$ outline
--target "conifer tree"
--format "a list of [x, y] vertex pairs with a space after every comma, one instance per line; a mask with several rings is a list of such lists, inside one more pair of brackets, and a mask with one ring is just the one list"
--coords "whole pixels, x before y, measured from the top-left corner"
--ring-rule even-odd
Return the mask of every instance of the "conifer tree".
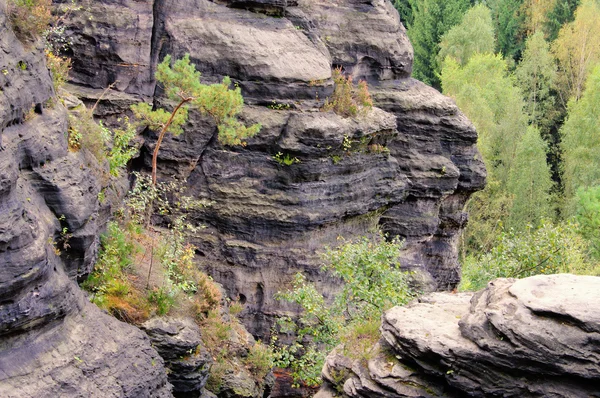
[[220, 84], [205, 85], [200, 82], [200, 73], [190, 61], [188, 53], [183, 58], [178, 60], [171, 67], [171, 56], [167, 55], [157, 68], [156, 79], [162, 85], [167, 97], [176, 104], [171, 112], [161, 108], [153, 109], [151, 105], [146, 103], [139, 103], [131, 107], [140, 124], [160, 132], [153, 152], [152, 165], [152, 183], [156, 186], [157, 158], [160, 146], [167, 132], [178, 135], [183, 132], [182, 126], [187, 121], [189, 105], [211, 116], [217, 124], [219, 141], [226, 145], [236, 145], [243, 144], [243, 140], [254, 135], [259, 131], [261, 126], [257, 124], [247, 127], [240, 123], [237, 118], [243, 107], [243, 100], [240, 88], [230, 89], [231, 83], [230, 79], [226, 76]]
[[408, 35], [413, 45], [414, 51], [413, 76], [418, 79], [438, 89], [441, 89], [439, 75], [441, 67], [438, 61], [439, 45], [441, 38], [450, 28], [459, 23], [463, 15], [470, 8], [470, 0], [413, 0], [412, 5], [414, 19], [408, 31]]
[[527, 39], [526, 46], [521, 63], [517, 67], [515, 73], [516, 81], [524, 96], [526, 105], [526, 110], [529, 115], [531, 124], [546, 131], [550, 130], [548, 123], [553, 121], [549, 116], [553, 111], [555, 104], [555, 98], [552, 91], [555, 86], [557, 72], [555, 63], [548, 44], [545, 40], [541, 31], [538, 31]]
[[560, 30], [564, 24], [572, 21], [574, 17], [574, 12], [579, 4], [579, 0], [555, 0], [553, 9], [548, 13], [544, 28], [548, 41], [551, 42], [557, 38]]
[[535, 127], [529, 126], [516, 148], [515, 159], [509, 174], [507, 189], [513, 200], [506, 225], [517, 230], [523, 230], [528, 225], [536, 228], [544, 219], [552, 217], [550, 198], [550, 192], [552, 185], [549, 168], [546, 159], [546, 144]]
[[526, 31], [525, 23], [526, 19], [526, 15], [523, 11], [522, 6], [524, 0], [490, 0], [487, 3], [491, 9], [497, 36], [497, 48], [507, 59], [518, 60], [520, 58]]

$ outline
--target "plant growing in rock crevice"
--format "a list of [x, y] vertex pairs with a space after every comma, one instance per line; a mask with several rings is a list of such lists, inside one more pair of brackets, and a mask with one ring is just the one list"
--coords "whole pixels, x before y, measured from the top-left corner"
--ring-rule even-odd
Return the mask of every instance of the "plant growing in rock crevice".
[[[303, 382], [309, 385], [318, 385], [321, 381], [320, 375], [327, 352], [340, 343], [344, 344], [346, 354], [365, 359], [366, 354], [359, 349], [369, 347], [377, 340], [379, 320], [382, 312], [396, 305], [402, 305], [413, 299], [415, 294], [409, 286], [408, 274], [399, 270], [397, 261], [402, 243], [396, 239], [388, 241], [380, 234], [375, 239], [363, 238], [355, 242], [342, 240], [342, 245], [335, 249], [327, 248], [322, 256], [327, 264], [324, 268], [343, 281], [343, 286], [333, 303], [328, 303], [322, 294], [318, 292], [315, 285], [307, 281], [305, 276], [299, 273], [295, 277], [290, 290], [276, 294], [276, 298], [297, 304], [302, 308], [302, 313], [297, 321], [284, 317], [278, 322], [281, 333], [293, 332], [298, 337], [291, 346], [275, 347], [276, 366], [291, 368], [295, 383]], [[272, 344], [276, 346], [276, 336]]]
[[167, 132], [178, 135], [183, 132], [182, 126], [188, 120], [188, 111], [190, 105], [204, 114], [210, 115], [217, 123], [219, 141], [226, 145], [242, 145], [244, 139], [254, 136], [261, 128], [260, 124], [255, 124], [249, 127], [242, 124], [237, 118], [243, 107], [243, 101], [240, 88], [230, 89], [231, 80], [226, 76], [220, 84], [205, 85], [200, 82], [200, 73], [190, 61], [188, 53], [183, 58], [178, 60], [171, 67], [171, 56], [167, 55], [161, 64], [157, 66], [156, 80], [163, 85], [166, 96], [176, 104], [171, 112], [161, 108], [153, 109], [151, 105], [146, 103], [135, 104], [131, 108], [140, 123], [159, 133], [152, 157], [152, 184], [156, 184], [157, 159], [160, 146]]
[[373, 102], [369, 92], [367, 83], [361, 79], [358, 84], [358, 88], [354, 86], [351, 76], [344, 76], [341, 68], [335, 68], [332, 73], [332, 77], [334, 81], [334, 91], [332, 96], [326, 99], [323, 108], [324, 111], [333, 111], [338, 114], [345, 117], [352, 117], [357, 116], [359, 112], [368, 112], [373, 106]]

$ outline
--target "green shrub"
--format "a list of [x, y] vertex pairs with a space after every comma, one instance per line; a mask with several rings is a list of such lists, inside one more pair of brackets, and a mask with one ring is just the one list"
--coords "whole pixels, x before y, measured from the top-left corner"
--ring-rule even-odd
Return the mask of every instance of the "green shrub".
[[556, 226], [548, 221], [544, 221], [539, 228], [535, 229], [530, 226], [523, 231], [517, 232], [510, 230], [501, 232], [493, 249], [488, 253], [475, 257], [468, 257], [463, 263], [460, 290], [478, 290], [485, 287], [489, 281], [499, 277], [520, 278], [541, 274], [569, 273], [597, 275], [600, 270], [597, 264], [591, 263], [586, 258], [587, 244], [578, 233], [578, 226], [570, 221]]
[[68, 74], [71, 67], [71, 59], [58, 56], [53, 53], [49, 51], [46, 51], [46, 58], [47, 66], [50, 71], [52, 77], [54, 88], [56, 92], [65, 84], [68, 79]]
[[590, 254], [593, 259], [600, 260], [600, 186], [593, 186], [595, 187], [583, 188], [578, 189], [576, 196], [576, 218], [579, 228], [580, 233], [589, 243]]
[[[396, 239], [388, 241], [380, 234], [372, 238], [362, 238], [354, 242], [341, 239], [342, 244], [335, 249], [327, 248], [322, 256], [326, 263], [324, 268], [343, 281], [342, 289], [332, 304], [327, 303], [322, 294], [318, 292], [314, 284], [308, 282], [303, 274], [297, 273], [289, 291], [276, 293], [276, 298], [298, 304], [303, 310], [297, 321], [285, 317], [278, 320], [279, 332], [286, 333], [293, 332], [298, 337], [292, 345], [275, 348], [275, 366], [291, 368], [295, 384], [302, 382], [309, 385], [318, 385], [321, 381], [320, 374], [327, 352], [345, 340], [349, 347], [359, 342], [366, 342], [361, 347], [366, 349], [366, 345], [374, 341], [377, 328], [382, 312], [396, 305], [402, 305], [416, 297], [409, 285], [409, 275], [399, 269], [398, 259], [402, 243]], [[361, 356], [350, 348], [349, 353], [354, 353], [356, 358]], [[272, 344], [276, 347], [276, 336]]]
[[248, 355], [245, 359], [245, 363], [252, 375], [258, 380], [262, 380], [270, 371], [273, 367], [273, 353], [270, 347], [263, 344], [259, 341], [258, 343], [253, 345], [249, 350]]

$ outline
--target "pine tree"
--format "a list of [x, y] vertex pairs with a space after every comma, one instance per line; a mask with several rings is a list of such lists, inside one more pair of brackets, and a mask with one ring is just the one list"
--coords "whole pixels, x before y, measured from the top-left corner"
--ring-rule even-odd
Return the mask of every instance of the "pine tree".
[[548, 41], [551, 42], [557, 38], [560, 30], [564, 24], [573, 21], [575, 10], [579, 4], [579, 0], [555, 0], [553, 9], [548, 13], [546, 22], [544, 28]]
[[550, 192], [552, 185], [549, 168], [546, 159], [546, 144], [542, 139], [537, 129], [530, 126], [516, 148], [515, 159], [509, 174], [507, 189], [511, 196], [512, 202], [507, 222], [507, 226], [519, 231], [524, 230], [527, 225], [537, 227], [545, 218], [549, 218], [552, 214], [550, 200]]
[[414, 0], [412, 4], [414, 20], [408, 31], [414, 50], [413, 73], [414, 77], [438, 89], [441, 88], [439, 77], [440, 67], [438, 61], [439, 45], [441, 38], [449, 29], [458, 24], [470, 5], [470, 0]]
[[394, 3], [395, 8], [398, 10], [400, 17], [402, 23], [407, 29], [412, 26], [413, 20], [414, 19], [413, 14], [412, 2], [416, 0], [395, 0]]
[[479, 4], [469, 10], [463, 17], [461, 23], [455, 26], [442, 36], [440, 46], [439, 61], [441, 65], [444, 59], [448, 56], [455, 58], [463, 67], [475, 53], [493, 53], [495, 46], [495, 41], [491, 14], [491, 10], [482, 4]]
[[167, 132], [178, 135], [183, 132], [182, 126], [187, 121], [189, 105], [213, 117], [217, 124], [219, 141], [226, 145], [236, 145], [243, 144], [243, 140], [256, 134], [262, 127], [258, 124], [248, 127], [241, 124], [237, 118], [243, 107], [243, 99], [239, 87], [230, 90], [231, 80], [227, 77], [219, 84], [205, 85], [200, 83], [200, 73], [190, 61], [188, 53], [183, 58], [178, 60], [171, 67], [171, 56], [167, 55], [157, 68], [156, 77], [157, 81], [162, 84], [167, 98], [175, 102], [173, 110], [169, 112], [161, 108], [153, 110], [151, 105], [146, 103], [135, 104], [131, 108], [140, 124], [160, 132], [153, 152], [152, 167], [152, 183], [156, 186], [157, 158], [160, 146]]
[[547, 116], [553, 112], [555, 104], [555, 98], [552, 91], [554, 88], [557, 74], [556, 67], [553, 56], [550, 52], [549, 45], [545, 40], [541, 31], [538, 31], [527, 39], [526, 46], [521, 63], [516, 67], [515, 76], [517, 84], [522, 89], [526, 104], [526, 110], [529, 115], [531, 123], [535, 126], [543, 129], [549, 132], [550, 126], [546, 123], [553, 120]]

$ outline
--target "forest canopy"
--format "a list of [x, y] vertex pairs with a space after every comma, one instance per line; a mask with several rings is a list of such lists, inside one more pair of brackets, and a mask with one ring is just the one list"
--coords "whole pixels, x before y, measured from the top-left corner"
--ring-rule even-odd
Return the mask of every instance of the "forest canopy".
[[[487, 188], [473, 196], [467, 204], [470, 220], [462, 240], [461, 255], [463, 266], [464, 287], [478, 289], [493, 277], [506, 276], [519, 277], [537, 273], [568, 272], [597, 274], [600, 242], [600, 124], [600, 0], [394, 0], [414, 48], [414, 76], [453, 98], [477, 128], [479, 135], [478, 146], [488, 172]], [[569, 259], [551, 267], [555, 258]]]

